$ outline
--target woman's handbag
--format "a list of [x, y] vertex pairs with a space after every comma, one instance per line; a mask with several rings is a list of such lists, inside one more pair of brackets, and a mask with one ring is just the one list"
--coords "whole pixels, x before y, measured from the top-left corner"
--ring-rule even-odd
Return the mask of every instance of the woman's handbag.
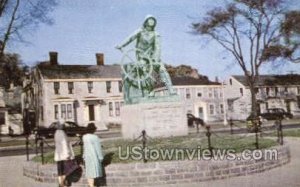
[[66, 172], [64, 172], [66, 176], [70, 175], [71, 174], [76, 170], [80, 168], [80, 167], [75, 159], [71, 159], [73, 160], [68, 160], [64, 161], [64, 171]]

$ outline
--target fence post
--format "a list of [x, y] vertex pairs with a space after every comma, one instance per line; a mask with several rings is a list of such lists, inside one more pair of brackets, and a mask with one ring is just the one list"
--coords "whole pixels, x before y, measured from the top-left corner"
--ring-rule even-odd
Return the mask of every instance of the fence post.
[[207, 133], [206, 131], [206, 135], [208, 139], [208, 148], [211, 154], [211, 156], [213, 156], [212, 152], [211, 141], [210, 137], [211, 137], [210, 127], [208, 124], [206, 127]]
[[147, 138], [146, 137], [146, 132], [144, 129], [142, 132], [142, 141], [143, 155], [143, 161], [145, 164], [146, 160], [145, 151]]
[[257, 120], [254, 120], [253, 122], [255, 130], [255, 145], [256, 149], [259, 149], [259, 145], [258, 134], [258, 127]]
[[36, 132], [35, 137], [35, 153], [37, 157], [38, 154], [38, 135]]
[[40, 144], [41, 154], [42, 164], [44, 164], [44, 148], [43, 150], [44, 145], [43, 138], [40, 138]]
[[29, 134], [26, 134], [26, 156], [28, 162], [29, 160]]
[[232, 136], [233, 133], [233, 121], [234, 120], [230, 119], [230, 124], [229, 122], [230, 126], [230, 132]]
[[282, 124], [282, 119], [279, 120], [279, 125], [280, 139], [280, 145], [283, 145], [283, 137]]

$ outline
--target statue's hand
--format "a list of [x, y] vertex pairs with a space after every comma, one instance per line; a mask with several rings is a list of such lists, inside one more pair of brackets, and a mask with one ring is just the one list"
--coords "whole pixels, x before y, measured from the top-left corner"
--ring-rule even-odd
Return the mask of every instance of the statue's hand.
[[121, 51], [122, 51], [122, 47], [118, 45], [116, 46], [115, 47], [115, 48]]

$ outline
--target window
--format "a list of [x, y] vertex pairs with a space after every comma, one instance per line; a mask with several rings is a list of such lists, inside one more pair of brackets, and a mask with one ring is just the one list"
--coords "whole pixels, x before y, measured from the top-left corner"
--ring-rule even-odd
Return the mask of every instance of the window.
[[186, 98], [188, 99], [192, 98], [191, 97], [190, 89], [188, 87], [186, 90]]
[[61, 104], [61, 117], [62, 119], [66, 119], [66, 105], [65, 104]]
[[288, 92], [288, 87], [285, 87], [284, 90], [286, 92]]
[[297, 87], [297, 94], [300, 95], [300, 87]]
[[59, 94], [60, 85], [59, 82], [54, 82], [54, 92], [55, 94]]
[[255, 94], [259, 93], [259, 88], [254, 88]]
[[67, 118], [70, 119], [72, 118], [72, 104], [67, 104]]
[[109, 116], [113, 116], [113, 103], [111, 102], [109, 102]]
[[300, 96], [297, 96], [297, 103], [299, 109], [300, 107]]
[[275, 96], [279, 95], [278, 94], [278, 87], [275, 87]]
[[214, 113], [214, 105], [209, 105], [209, 110], [211, 115], [215, 114]]
[[243, 88], [240, 88], [240, 91], [242, 97], [243, 95]]
[[115, 102], [115, 112], [116, 116], [120, 116], [120, 103], [119, 102]]
[[202, 93], [198, 93], [197, 95], [198, 97], [202, 97]]
[[209, 98], [212, 98], [213, 97], [212, 90], [213, 89], [209, 88]]
[[111, 93], [111, 81], [106, 81], [106, 89], [107, 93]]
[[119, 92], [122, 92], [123, 88], [123, 84], [122, 81], [118, 81]]
[[180, 88], [179, 93], [182, 99], [183, 97], [184, 99], [184, 88]]
[[43, 106], [40, 106], [40, 115], [42, 122], [44, 119], [43, 110]]
[[5, 114], [6, 113], [2, 112], [0, 114], [0, 125], [5, 125]]
[[269, 96], [270, 90], [270, 88], [268, 87], [266, 87], [266, 95]]
[[69, 94], [73, 94], [74, 84], [73, 82], [68, 82], [68, 88]]
[[54, 118], [57, 119], [58, 119], [58, 105], [54, 105]]
[[223, 104], [220, 104], [220, 111], [222, 115], [224, 112], [224, 108]]
[[215, 87], [214, 92], [214, 97], [217, 98], [218, 98], [218, 91]]
[[90, 82], [87, 82], [88, 90], [89, 93], [92, 93], [93, 86], [93, 82], [92, 81], [88, 81]]
[[229, 80], [230, 84], [231, 86], [232, 84], [232, 79]]

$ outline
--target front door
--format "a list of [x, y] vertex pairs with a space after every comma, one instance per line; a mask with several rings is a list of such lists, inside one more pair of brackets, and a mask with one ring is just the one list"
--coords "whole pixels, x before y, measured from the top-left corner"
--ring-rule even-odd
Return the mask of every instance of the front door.
[[198, 107], [198, 117], [202, 119], [203, 119], [204, 115], [203, 114], [203, 107]]
[[92, 105], [88, 105], [89, 111], [89, 121], [94, 121], [95, 120], [95, 116], [94, 105], [90, 104]]

